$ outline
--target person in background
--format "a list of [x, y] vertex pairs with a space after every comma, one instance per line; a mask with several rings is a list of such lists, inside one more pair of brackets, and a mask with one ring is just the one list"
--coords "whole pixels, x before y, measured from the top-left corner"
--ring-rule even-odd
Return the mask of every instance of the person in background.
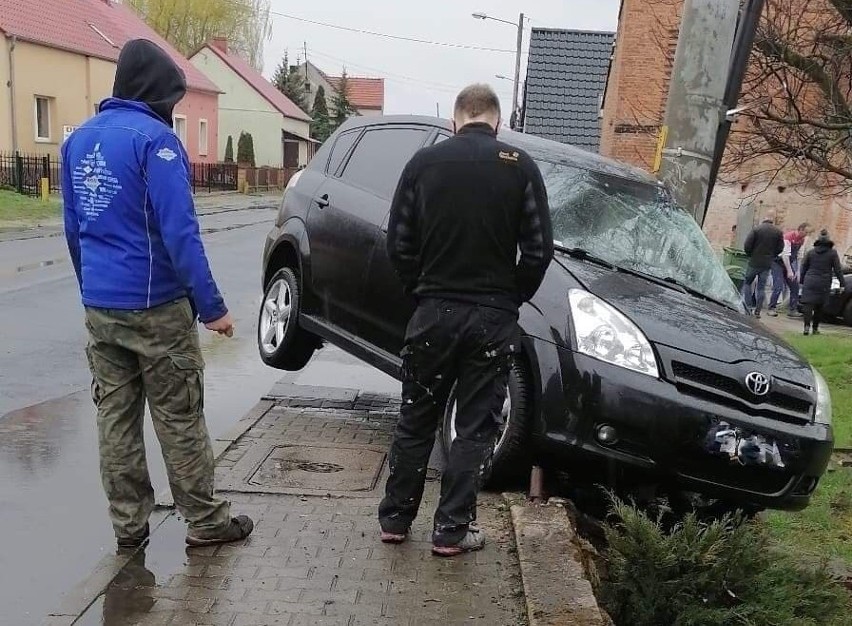
[[188, 156], [172, 129], [173, 109], [186, 93], [185, 74], [163, 50], [148, 40], [129, 41], [119, 54], [112, 97], [101, 102], [98, 114], [78, 128], [62, 147], [62, 186], [67, 244], [81, 293], [88, 333], [87, 357], [92, 376], [92, 396], [97, 412], [101, 477], [119, 549], [139, 547], [149, 538], [149, 518], [155, 504], [142, 434], [146, 402], [161, 446], [174, 503], [189, 525], [185, 542], [193, 547], [242, 540], [252, 532], [254, 522], [246, 516], [230, 517], [230, 503], [214, 495], [214, 456], [203, 413], [203, 363], [197, 325], [198, 316], [209, 330], [231, 337], [235, 325], [209, 269], [190, 190]]
[[756, 318], [760, 318], [766, 294], [766, 287], [774, 259], [780, 255], [784, 249], [783, 233], [775, 224], [775, 212], [769, 212], [760, 224], [753, 229], [746, 238], [744, 245], [744, 250], [749, 259], [742, 288], [742, 295], [746, 305]]
[[827, 231], [823, 229], [814, 244], [813, 248], [806, 254], [802, 263], [801, 272], [802, 295], [800, 300], [802, 305], [804, 316], [804, 335], [819, 334], [819, 327], [822, 317], [822, 311], [829, 297], [831, 290], [832, 278], [836, 276], [843, 291], [846, 287], [841, 262]]
[[782, 295], [785, 285], [789, 292], [788, 317], [795, 318], [803, 316], [798, 312], [799, 292], [798, 270], [799, 266], [799, 253], [810, 230], [810, 225], [802, 222], [797, 229], [784, 234], [784, 248], [780, 256], [773, 261], [772, 268], [772, 280], [773, 288], [767, 314], [773, 317], [777, 316], [777, 307]]

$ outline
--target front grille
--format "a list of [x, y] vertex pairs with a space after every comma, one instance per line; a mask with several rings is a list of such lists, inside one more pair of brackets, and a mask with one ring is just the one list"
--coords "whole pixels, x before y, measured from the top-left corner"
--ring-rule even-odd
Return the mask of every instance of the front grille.
[[741, 409], [745, 402], [750, 406], [759, 405], [774, 411], [765, 416], [787, 422], [794, 421], [798, 423], [809, 421], [812, 405], [810, 401], [773, 390], [766, 398], [758, 398], [749, 393], [739, 381], [733, 378], [678, 361], [672, 361], [672, 370], [677, 383], [683, 384], [698, 392], [695, 394], [704, 397], [711, 396], [717, 398], [730, 405], [733, 398]]
[[672, 362], [674, 374], [677, 379], [699, 384], [705, 387], [709, 387], [739, 397], [742, 392], [741, 385], [734, 379], [680, 362]]
[[810, 414], [811, 404], [809, 401], [779, 393], [774, 392], [769, 395], [768, 402], [773, 405], [786, 410], [797, 413]]

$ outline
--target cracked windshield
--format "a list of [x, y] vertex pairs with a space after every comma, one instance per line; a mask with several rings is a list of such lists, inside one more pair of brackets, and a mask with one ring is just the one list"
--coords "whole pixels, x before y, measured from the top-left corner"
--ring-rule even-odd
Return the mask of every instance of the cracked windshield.
[[736, 309], [741, 308], [741, 300], [730, 279], [694, 219], [666, 198], [657, 187], [560, 164], [539, 161], [549, 197], [555, 243], [566, 248], [581, 249], [616, 266], [648, 274], [658, 279], [669, 280]]

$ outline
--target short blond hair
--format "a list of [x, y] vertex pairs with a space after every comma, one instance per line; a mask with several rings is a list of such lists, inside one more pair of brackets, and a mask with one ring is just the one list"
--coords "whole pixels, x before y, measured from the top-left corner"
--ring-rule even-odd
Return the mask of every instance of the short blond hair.
[[455, 101], [454, 110], [456, 114], [460, 113], [469, 118], [476, 118], [489, 113], [500, 116], [501, 112], [499, 99], [494, 90], [487, 84], [478, 83], [470, 85], [462, 90], [458, 95]]

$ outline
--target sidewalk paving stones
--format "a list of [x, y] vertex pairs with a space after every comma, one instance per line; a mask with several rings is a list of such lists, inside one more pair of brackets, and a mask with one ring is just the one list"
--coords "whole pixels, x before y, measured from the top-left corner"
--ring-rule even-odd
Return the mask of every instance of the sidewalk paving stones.
[[[431, 556], [431, 517], [440, 490], [436, 472], [430, 472], [421, 516], [415, 522], [409, 542], [396, 547], [379, 543], [376, 511], [387, 473], [385, 458], [399, 404], [389, 397], [356, 395], [336, 399], [351, 408], [331, 409], [286, 405], [293, 399], [269, 399], [241, 423], [217, 461], [217, 485], [231, 502], [235, 513], [246, 513], [257, 521], [254, 533], [241, 543], [189, 550], [183, 544], [185, 525], [175, 513], [156, 530], [146, 551], [137, 552], [118, 574], [102, 591], [81, 614], [59, 611], [48, 619], [50, 626], [86, 626], [90, 624], [155, 625], [297, 626], [303, 624], [417, 626], [423, 624], [478, 624], [516, 626], [527, 623], [519, 566], [508, 509], [499, 495], [486, 493], [480, 498], [479, 521], [491, 540], [484, 551], [454, 559], [441, 559]], [[315, 400], [318, 393], [289, 389], [303, 394], [303, 404]]]

